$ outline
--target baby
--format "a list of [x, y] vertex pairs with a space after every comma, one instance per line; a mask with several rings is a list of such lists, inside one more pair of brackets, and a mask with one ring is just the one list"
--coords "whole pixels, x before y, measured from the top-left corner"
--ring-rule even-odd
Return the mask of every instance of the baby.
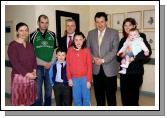
[[140, 36], [138, 29], [132, 28], [129, 33], [129, 35], [122, 47], [117, 54], [117, 56], [121, 56], [125, 55], [121, 62], [121, 65], [120, 65], [122, 68], [121, 72], [120, 70], [119, 73], [124, 74], [126, 74], [126, 70], [131, 62], [132, 62], [137, 54], [143, 50], [146, 57], [147, 56], [149, 55], [149, 51], [144, 42], [143, 43], [143, 39]]

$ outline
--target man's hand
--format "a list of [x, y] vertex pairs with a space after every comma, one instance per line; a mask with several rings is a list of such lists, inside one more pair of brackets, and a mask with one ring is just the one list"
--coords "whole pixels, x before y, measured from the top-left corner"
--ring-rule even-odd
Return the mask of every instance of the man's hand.
[[49, 69], [51, 64], [50, 62], [45, 62], [44, 67], [46, 68], [44, 69]]
[[96, 57], [94, 57], [94, 62], [96, 65], [100, 65], [104, 63], [103, 59]]

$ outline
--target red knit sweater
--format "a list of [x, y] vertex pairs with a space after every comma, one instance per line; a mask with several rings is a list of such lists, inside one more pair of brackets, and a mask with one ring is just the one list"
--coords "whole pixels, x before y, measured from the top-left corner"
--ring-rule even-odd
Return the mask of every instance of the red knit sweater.
[[72, 47], [68, 49], [66, 60], [67, 66], [67, 76], [68, 80], [72, 78], [73, 77], [80, 77], [85, 76], [87, 77], [87, 81], [91, 81], [92, 77], [92, 61], [90, 51], [88, 48], [81, 49], [78, 51]]

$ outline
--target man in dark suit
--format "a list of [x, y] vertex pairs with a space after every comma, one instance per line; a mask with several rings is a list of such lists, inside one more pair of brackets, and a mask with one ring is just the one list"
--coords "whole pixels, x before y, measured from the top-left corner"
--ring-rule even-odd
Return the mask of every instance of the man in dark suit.
[[62, 37], [60, 41], [59, 47], [64, 48], [66, 51], [67, 53], [67, 49], [71, 46], [75, 32], [76, 28], [76, 25], [75, 20], [71, 19], [67, 19], [66, 22], [66, 32], [65, 36]]
[[119, 69], [118, 63], [116, 59], [116, 55], [119, 43], [119, 38], [118, 31], [114, 29], [110, 28], [107, 27], [107, 14], [104, 12], [97, 12], [94, 19], [95, 21], [96, 28], [88, 32], [87, 41], [87, 45], [90, 49], [92, 55], [93, 67], [93, 81], [95, 93], [96, 100], [97, 102], [97, 106], [105, 106], [106, 100], [105, 102], [106, 97], [107, 99], [108, 106], [115, 106], [116, 104], [116, 97], [117, 83], [117, 79], [118, 67]]

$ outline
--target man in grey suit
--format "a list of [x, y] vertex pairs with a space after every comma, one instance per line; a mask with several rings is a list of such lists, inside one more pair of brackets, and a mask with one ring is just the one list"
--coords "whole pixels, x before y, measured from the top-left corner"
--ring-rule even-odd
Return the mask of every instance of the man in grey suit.
[[116, 97], [117, 83], [117, 79], [118, 67], [119, 69], [118, 63], [116, 59], [116, 54], [118, 47], [119, 42], [119, 38], [118, 31], [107, 27], [107, 14], [104, 12], [97, 12], [94, 19], [95, 21], [96, 29], [94, 29], [88, 32], [87, 41], [87, 47], [90, 48], [91, 54], [92, 54], [93, 70], [93, 81], [95, 93], [96, 100], [97, 102], [97, 106], [105, 106], [106, 101], [105, 100], [107, 97], [107, 102], [108, 106], [115, 106], [116, 104]]

